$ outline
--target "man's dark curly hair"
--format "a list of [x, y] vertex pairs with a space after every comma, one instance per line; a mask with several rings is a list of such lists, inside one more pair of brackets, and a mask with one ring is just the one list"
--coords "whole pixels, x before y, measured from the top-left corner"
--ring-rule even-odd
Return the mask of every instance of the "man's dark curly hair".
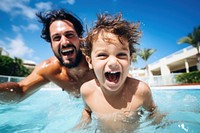
[[51, 42], [50, 33], [49, 28], [52, 23], [53, 22], [57, 20], [67, 20], [71, 22], [73, 24], [76, 31], [79, 37], [82, 37], [84, 31], [83, 28], [81, 20], [74, 14], [68, 11], [65, 11], [64, 9], [61, 9], [57, 10], [52, 10], [45, 13], [40, 12], [36, 13], [36, 15], [39, 19], [39, 22], [43, 23], [43, 28], [41, 32], [41, 37], [48, 42]]
[[120, 13], [119, 15], [113, 16], [109, 14], [98, 14], [97, 17], [98, 19], [95, 26], [94, 26], [88, 34], [86, 38], [85, 44], [81, 49], [85, 55], [90, 56], [91, 56], [92, 44], [98, 37], [98, 36], [101, 31], [105, 31], [117, 35], [121, 43], [123, 44], [123, 40], [127, 40], [129, 44], [130, 54], [130, 56], [133, 56], [134, 53], [135, 55], [136, 49], [134, 46], [135, 44], [139, 44], [138, 42], [141, 35], [141, 32], [139, 28], [140, 23], [132, 23], [122, 19], [122, 14]]

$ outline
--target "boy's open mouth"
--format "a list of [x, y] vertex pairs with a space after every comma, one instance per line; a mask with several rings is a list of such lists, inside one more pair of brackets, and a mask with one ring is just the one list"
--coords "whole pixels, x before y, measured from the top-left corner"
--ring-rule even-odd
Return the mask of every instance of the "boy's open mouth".
[[105, 75], [106, 79], [110, 82], [112, 82], [117, 83], [119, 80], [120, 76], [120, 72], [106, 72]]

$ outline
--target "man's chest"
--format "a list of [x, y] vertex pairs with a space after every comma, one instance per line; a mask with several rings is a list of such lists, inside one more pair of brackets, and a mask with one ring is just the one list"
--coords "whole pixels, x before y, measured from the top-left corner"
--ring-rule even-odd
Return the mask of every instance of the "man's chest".
[[83, 73], [80, 77], [77, 73], [77, 76], [71, 76], [64, 74], [60, 74], [56, 76], [55, 76], [50, 80], [53, 82], [64, 90], [68, 92], [79, 92], [80, 94], [80, 88], [82, 84], [94, 78], [92, 73], [88, 72], [84, 74]]

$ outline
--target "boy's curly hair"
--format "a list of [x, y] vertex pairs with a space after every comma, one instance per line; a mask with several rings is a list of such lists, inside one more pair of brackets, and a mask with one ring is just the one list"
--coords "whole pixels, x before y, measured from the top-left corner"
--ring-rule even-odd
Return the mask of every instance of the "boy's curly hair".
[[99, 34], [102, 30], [112, 33], [118, 36], [120, 42], [123, 44], [123, 40], [127, 40], [129, 44], [130, 54], [130, 56], [134, 56], [133, 55], [136, 51], [135, 44], [140, 44], [138, 43], [140, 36], [141, 38], [141, 32], [139, 28], [140, 24], [139, 22], [137, 23], [132, 23], [122, 19], [122, 15], [121, 13], [118, 15], [114, 16], [107, 14], [98, 14], [97, 17], [98, 19], [95, 26], [94, 26], [88, 34], [85, 40], [85, 44], [83, 45], [81, 49], [85, 55], [90, 56], [91, 56], [92, 44], [97, 38]]

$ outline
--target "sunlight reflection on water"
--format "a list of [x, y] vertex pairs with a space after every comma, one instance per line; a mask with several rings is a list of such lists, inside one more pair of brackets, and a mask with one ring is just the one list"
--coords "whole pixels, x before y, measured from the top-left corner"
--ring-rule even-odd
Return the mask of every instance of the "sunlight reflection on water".
[[[18, 133], [25, 132], [40, 132], [44, 133], [65, 132], [72, 132], [71, 130], [79, 121], [83, 107], [83, 103], [81, 98], [77, 99], [70, 96], [68, 94], [61, 91], [44, 91], [44, 90], [36, 93], [24, 101], [18, 104], [8, 105], [0, 105], [0, 132], [14, 132]], [[156, 125], [151, 125], [152, 121], [147, 119], [146, 118], [147, 112], [144, 112], [144, 115], [140, 118], [139, 123], [139, 128], [135, 129], [136, 133], [153, 132], [163, 133], [176, 132], [188, 132], [195, 133], [199, 131], [200, 127], [200, 90], [152, 90], [153, 97], [159, 108], [160, 112], [167, 113], [167, 115], [160, 124]], [[91, 125], [90, 124], [88, 128], [77, 132], [100, 132], [101, 130], [97, 128], [97, 123], [95, 117]], [[133, 132], [132, 130], [127, 132]]]

